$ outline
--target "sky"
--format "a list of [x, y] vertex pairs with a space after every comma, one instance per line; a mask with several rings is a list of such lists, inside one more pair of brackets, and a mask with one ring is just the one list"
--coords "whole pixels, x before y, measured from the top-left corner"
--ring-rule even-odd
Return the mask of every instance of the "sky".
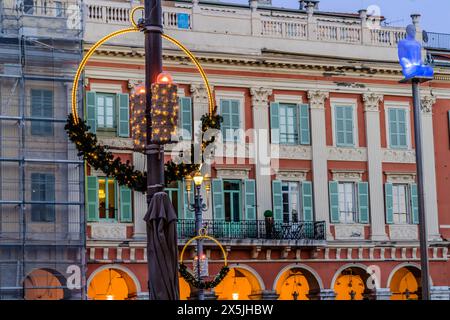
[[[419, 13], [422, 15], [421, 20], [422, 29], [431, 32], [447, 33], [450, 34], [450, 0], [320, 0], [320, 11], [345, 12], [356, 13], [359, 9], [378, 8], [382, 16], [386, 17], [386, 22], [394, 26], [407, 26], [411, 21], [410, 15], [413, 13]], [[277, 7], [294, 8], [298, 8], [298, 0], [272, 0], [273, 5]], [[235, 3], [248, 4], [248, 0], [221, 0], [224, 2], [230, 2]]]

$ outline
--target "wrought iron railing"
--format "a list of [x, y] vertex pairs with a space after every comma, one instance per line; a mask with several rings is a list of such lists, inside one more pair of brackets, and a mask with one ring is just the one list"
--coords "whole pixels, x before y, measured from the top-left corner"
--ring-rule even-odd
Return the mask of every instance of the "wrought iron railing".
[[[209, 235], [213, 236], [219, 239], [263, 239], [286, 240], [325, 240], [325, 222], [306, 222], [306, 221], [286, 223], [279, 221], [268, 223], [264, 220], [243, 221], [235, 222], [230, 222], [222, 220], [203, 220], [203, 224]], [[177, 224], [178, 236], [179, 239], [187, 239], [195, 236], [195, 220], [185, 219], [180, 219]]]
[[450, 50], [450, 34], [438, 33], [428, 32], [428, 42], [424, 45], [428, 48], [439, 49]]

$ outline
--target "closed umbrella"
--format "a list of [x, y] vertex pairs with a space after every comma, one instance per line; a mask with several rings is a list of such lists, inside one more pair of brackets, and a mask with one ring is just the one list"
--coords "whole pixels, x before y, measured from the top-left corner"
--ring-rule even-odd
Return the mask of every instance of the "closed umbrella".
[[179, 300], [178, 265], [177, 231], [176, 228], [177, 216], [169, 197], [165, 192], [159, 192], [154, 194], [151, 201], [144, 219], [147, 224], [147, 256], [149, 267], [148, 273], [149, 279], [149, 295], [151, 300]]

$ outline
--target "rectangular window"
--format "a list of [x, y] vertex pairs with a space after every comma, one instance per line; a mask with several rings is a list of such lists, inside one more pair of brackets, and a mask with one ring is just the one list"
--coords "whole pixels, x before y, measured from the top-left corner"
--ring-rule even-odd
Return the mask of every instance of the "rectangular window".
[[116, 112], [115, 107], [115, 103], [116, 97], [114, 94], [110, 94], [96, 93], [97, 119], [97, 125], [98, 129], [114, 129], [116, 125], [115, 120], [115, 114]]
[[280, 129], [279, 138], [281, 144], [298, 144], [298, 109], [297, 105], [293, 104], [280, 104], [279, 111], [279, 121]]
[[241, 180], [224, 180], [223, 183], [224, 201], [225, 217], [225, 221], [230, 221], [237, 222], [241, 221]]
[[286, 223], [293, 222], [297, 222], [302, 219], [300, 203], [300, 184], [297, 182], [287, 182], [283, 181], [282, 184], [283, 213], [283, 222]]
[[34, 12], [34, 5], [33, 0], [24, 0], [23, 5], [24, 5], [23, 9], [25, 14], [30, 14], [31, 16]]
[[389, 108], [388, 111], [389, 134], [390, 148], [397, 148], [401, 149], [408, 148], [407, 133], [407, 114], [406, 109], [402, 108]]
[[108, 220], [113, 220], [113, 221], [117, 220], [117, 195], [116, 184], [113, 178], [98, 177], [98, 188], [99, 210], [99, 219]]
[[62, 17], [63, 15], [63, 6], [61, 1], [56, 1], [54, 2], [55, 10], [55, 16], [58, 17]]
[[231, 141], [239, 141], [239, 136], [237, 131], [240, 129], [240, 101], [233, 99], [220, 99], [220, 114], [223, 118], [222, 126], [222, 130], [223, 140], [228, 142]]
[[48, 202], [55, 202], [55, 177], [53, 174], [35, 173], [31, 173], [31, 201], [39, 203], [32, 203], [31, 208], [31, 220], [34, 222], [55, 222], [55, 207], [54, 203], [45, 203]]
[[410, 224], [410, 209], [408, 205], [409, 201], [408, 194], [409, 196], [408, 185], [406, 184], [394, 184], [392, 187], [393, 204], [392, 209], [393, 207], [393, 224]]
[[339, 223], [354, 223], [358, 222], [357, 215], [356, 190], [355, 183], [351, 182], [339, 182], [339, 186], [338, 190], [339, 194]]
[[50, 121], [39, 121], [34, 119], [44, 118], [53, 119], [53, 92], [49, 90], [31, 89], [31, 117], [34, 118], [31, 122], [31, 134], [41, 136], [49, 136], [53, 135], [53, 123]]
[[354, 125], [354, 117], [353, 106], [349, 105], [337, 105], [334, 107], [335, 125], [335, 136], [336, 146], [341, 147], [346, 147], [355, 146]]

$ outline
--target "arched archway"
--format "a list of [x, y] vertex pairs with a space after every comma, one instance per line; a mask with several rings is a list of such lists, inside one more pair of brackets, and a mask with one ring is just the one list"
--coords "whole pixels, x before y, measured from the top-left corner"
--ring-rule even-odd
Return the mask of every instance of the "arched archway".
[[88, 279], [88, 290], [87, 294], [89, 299], [94, 300], [124, 300], [135, 299], [139, 291], [140, 293], [140, 287], [136, 277], [131, 271], [121, 266], [110, 265], [104, 266], [96, 270]]
[[363, 300], [367, 294], [371, 291], [367, 286], [367, 281], [370, 276], [367, 272], [367, 266], [359, 264], [353, 265], [347, 265], [340, 268], [336, 273], [333, 278], [332, 287], [336, 295], [335, 300]]
[[189, 284], [183, 277], [179, 276], [179, 286], [180, 296], [180, 300], [188, 300], [188, 299], [190, 296], [192, 290]]
[[391, 300], [419, 300], [421, 297], [421, 292], [420, 288], [421, 280], [421, 272], [420, 268], [414, 265], [400, 265], [394, 269], [389, 277], [388, 281], [388, 285], [390, 289], [391, 293]]
[[69, 295], [68, 291], [65, 287], [65, 283], [66, 281], [65, 277], [55, 270], [46, 268], [44, 269], [35, 269], [25, 277], [24, 282], [24, 300], [56, 300], [67, 299]]
[[230, 271], [227, 275], [215, 289], [214, 291], [218, 300], [251, 300], [251, 295], [260, 293], [264, 289], [264, 285], [259, 275], [251, 267], [240, 265], [233, 266], [230, 266]]
[[278, 300], [309, 300], [312, 294], [317, 294], [322, 287], [322, 282], [319, 276], [315, 272], [315, 271], [304, 265], [291, 265], [282, 269], [275, 279], [274, 285], [274, 289], [279, 296]]

